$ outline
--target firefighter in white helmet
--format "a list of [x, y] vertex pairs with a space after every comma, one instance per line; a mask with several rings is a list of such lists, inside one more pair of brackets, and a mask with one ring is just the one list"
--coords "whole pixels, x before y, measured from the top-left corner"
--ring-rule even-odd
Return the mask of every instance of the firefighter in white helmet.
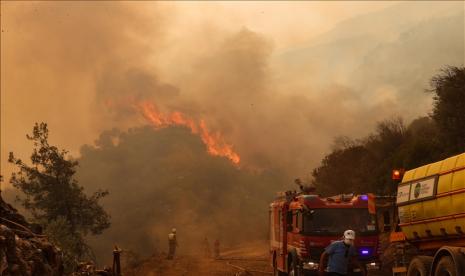
[[169, 251], [167, 259], [173, 259], [175, 254], [176, 248], [178, 245], [176, 237], [176, 228], [173, 228], [171, 232], [168, 235]]
[[325, 275], [325, 268], [326, 268], [328, 276], [341, 276], [348, 275], [348, 271], [349, 263], [351, 263], [357, 267], [359, 267], [363, 276], [365, 276], [366, 272], [365, 267], [361, 265], [358, 261], [357, 256], [357, 250], [354, 245], [355, 237], [355, 232], [352, 230], [346, 230], [343, 235], [342, 240], [335, 241], [325, 248], [325, 250], [321, 256], [320, 260], [319, 271], [320, 276]]

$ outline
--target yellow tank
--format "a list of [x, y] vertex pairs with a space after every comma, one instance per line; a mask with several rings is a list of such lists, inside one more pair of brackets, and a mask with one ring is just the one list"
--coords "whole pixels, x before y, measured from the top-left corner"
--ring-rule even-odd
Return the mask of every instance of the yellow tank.
[[462, 235], [465, 231], [465, 153], [437, 162], [426, 165], [406, 172], [398, 188], [397, 201], [401, 229], [409, 240], [428, 238]]

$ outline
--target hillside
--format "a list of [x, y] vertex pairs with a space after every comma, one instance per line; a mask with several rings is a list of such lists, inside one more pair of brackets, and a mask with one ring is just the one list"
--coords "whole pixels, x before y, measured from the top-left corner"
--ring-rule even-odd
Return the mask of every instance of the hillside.
[[63, 275], [61, 255], [59, 248], [52, 244], [45, 235], [41, 235], [41, 228], [28, 223], [23, 216], [18, 213], [13, 207], [5, 202], [4, 202], [0, 195], [0, 274], [5, 276], [14, 275], [41, 275], [46, 276], [59, 275]]

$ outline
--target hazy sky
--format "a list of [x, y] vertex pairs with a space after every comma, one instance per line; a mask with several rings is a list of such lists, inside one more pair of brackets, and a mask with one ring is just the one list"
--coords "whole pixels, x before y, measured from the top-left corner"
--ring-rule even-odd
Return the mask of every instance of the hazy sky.
[[274, 1], [265, 3], [261, 1], [250, 1], [236, 2], [232, 1], [218, 2], [197, 2], [188, 1], [175, 3], [163, 2], [161, 6], [174, 6], [178, 12], [175, 18], [173, 28], [177, 30], [172, 34], [179, 39], [208, 25], [233, 31], [244, 26], [269, 37], [274, 41], [276, 49], [292, 47], [308, 41], [313, 37], [331, 29], [337, 23], [348, 18], [383, 8], [396, 3], [391, 1], [327, 1], [323, 2], [317, 1], [302, 2]]
[[[108, 110], [108, 102], [116, 102], [121, 106], [128, 97], [154, 100], [165, 112], [179, 110], [190, 116], [205, 120], [210, 128], [221, 132], [244, 158], [246, 165], [291, 167], [289, 160], [306, 149], [309, 153], [298, 157], [296, 173], [307, 170], [319, 160], [336, 135], [357, 133], [353, 126], [370, 111], [368, 128], [379, 118], [390, 115], [390, 106], [398, 99], [391, 84], [373, 91], [380, 91], [379, 103], [367, 106], [351, 89], [329, 81], [324, 90], [314, 89], [301, 81], [317, 83], [326, 77], [320, 64], [312, 63], [312, 68], [302, 72], [301, 67], [283, 67], [270, 61], [276, 57], [286, 60], [281, 54], [311, 45], [313, 40], [338, 27], [344, 20], [379, 11], [399, 3], [390, 1], [260, 2], [167, 2], [1, 2], [1, 173], [8, 177], [12, 168], [5, 163], [10, 150], [27, 159], [32, 145], [24, 138], [37, 120], [47, 122], [51, 131], [51, 142], [69, 150], [78, 157], [80, 145], [92, 143], [102, 131], [116, 127], [124, 129], [148, 123], [127, 110]], [[416, 18], [416, 23], [430, 19], [428, 12], [411, 15], [407, 12], [403, 15], [391, 14], [386, 26], [399, 21], [399, 16]], [[366, 56], [372, 49], [354, 46], [355, 50], [345, 53], [345, 57], [362, 53]], [[331, 49], [320, 56], [330, 64], [332, 57], [338, 53]], [[278, 160], [277, 149], [284, 153], [287, 165]], [[343, 119], [332, 116], [322, 116], [330, 110], [336, 111]], [[405, 20], [405, 24], [399, 27], [407, 29], [413, 21]], [[281, 71], [289, 73], [278, 78], [276, 72]], [[362, 67], [370, 72], [377, 68]], [[250, 144], [251, 139], [264, 141]], [[333, 67], [344, 67], [344, 61]], [[336, 71], [348, 78], [347, 73]], [[311, 79], [301, 78], [303, 73]], [[363, 24], [360, 29], [371, 27]]]
[[[155, 247], [164, 248], [159, 239], [175, 224], [183, 238], [181, 250], [186, 250], [189, 238], [193, 250], [204, 233], [240, 238], [226, 233], [249, 225], [249, 230], [258, 236], [265, 237], [266, 206], [276, 191], [287, 189], [297, 177], [305, 178], [331, 148], [336, 137], [362, 138], [372, 132], [377, 122], [401, 116], [407, 123], [420, 116], [426, 116], [431, 109], [432, 95], [425, 92], [431, 78], [447, 65], [464, 66], [464, 2], [426, 1], [393, 2], [389, 1], [227, 2], [160, 1], [122, 2], [117, 1], [51, 2], [1, 1], [1, 122], [0, 173], [8, 180], [14, 167], [6, 163], [9, 151], [28, 161], [33, 146], [24, 135], [31, 132], [34, 122], [47, 122], [50, 130], [50, 143], [68, 151], [81, 162], [76, 177], [87, 193], [103, 187], [111, 192], [103, 202], [106, 210], [112, 215], [112, 227], [92, 243], [101, 258], [114, 243], [149, 254]], [[214, 157], [226, 153], [231, 157], [240, 156], [240, 164]], [[173, 124], [180, 124], [189, 128], [163, 128]], [[133, 225], [139, 225], [133, 235], [126, 235]], [[14, 189], [3, 194], [10, 199]], [[243, 238], [251, 235], [242, 231]]]

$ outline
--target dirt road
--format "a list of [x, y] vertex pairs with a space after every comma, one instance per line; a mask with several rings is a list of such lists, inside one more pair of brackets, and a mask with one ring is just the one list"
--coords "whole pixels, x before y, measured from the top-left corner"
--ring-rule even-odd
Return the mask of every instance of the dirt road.
[[[248, 261], [226, 260], [212, 260], [190, 256], [181, 256], [173, 260], [166, 260], [161, 256], [152, 258], [140, 266], [132, 270], [126, 272], [125, 275], [130, 276], [157, 276], [161, 275], [165, 276], [198, 275], [225, 276], [248, 275], [271, 275], [271, 271], [266, 262], [262, 261]], [[251, 269], [252, 271], [247, 274], [243, 269]], [[256, 272], [261, 269], [264, 273]]]
[[[270, 266], [268, 258], [268, 246], [266, 242], [258, 242], [245, 245], [242, 245], [222, 251], [221, 258], [216, 260], [202, 257], [202, 254], [194, 255], [196, 254], [178, 256], [173, 260], [166, 260], [166, 254], [155, 255], [148, 259], [138, 264], [135, 268], [129, 269], [123, 269], [125, 276], [240, 276], [257, 276], [272, 275], [272, 269]], [[370, 271], [369, 276], [375, 276], [390, 275], [390, 273], [384, 273], [380, 271]]]
[[194, 276], [198, 275], [215, 276], [260, 275], [271, 275], [271, 269], [267, 257], [267, 249], [266, 244], [257, 243], [244, 246], [240, 246], [226, 250], [221, 253], [221, 258], [216, 259], [205, 258], [199, 255], [184, 255], [178, 256], [173, 260], [167, 260], [165, 254], [156, 255], [144, 261], [136, 267], [131, 269], [126, 269], [124, 275], [129, 276], [180, 276], [185, 275]]

